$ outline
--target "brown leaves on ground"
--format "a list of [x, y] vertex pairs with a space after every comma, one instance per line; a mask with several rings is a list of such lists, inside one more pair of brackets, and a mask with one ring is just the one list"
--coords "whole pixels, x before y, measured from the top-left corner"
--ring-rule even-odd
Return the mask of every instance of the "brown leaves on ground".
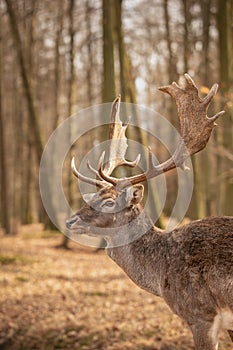
[[[64, 250], [55, 248], [61, 241], [61, 235], [47, 234], [43, 239], [41, 234], [33, 233], [33, 227], [30, 233], [22, 233], [16, 237], [0, 237], [0, 350], [49, 350], [58, 349], [81, 350], [134, 350], [194, 350], [191, 334], [186, 326], [179, 318], [172, 314], [162, 300], [138, 288], [125, 276], [124, 272], [107, 257], [104, 251], [95, 252], [81, 247], [74, 243], [70, 244], [72, 249]], [[233, 348], [226, 334], [222, 336], [220, 349], [226, 350]]]

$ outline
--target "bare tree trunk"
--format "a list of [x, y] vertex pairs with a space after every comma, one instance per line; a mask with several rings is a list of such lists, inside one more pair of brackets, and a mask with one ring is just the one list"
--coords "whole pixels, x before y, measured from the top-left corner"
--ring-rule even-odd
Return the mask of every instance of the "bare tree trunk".
[[26, 168], [25, 171], [24, 175], [25, 177], [25, 181], [24, 194], [22, 193], [23, 197], [24, 195], [25, 197], [24, 201], [21, 201], [22, 206], [21, 211], [21, 223], [25, 225], [31, 223], [32, 221], [31, 197], [31, 193], [32, 175], [32, 148], [30, 139], [30, 135], [27, 135], [28, 138], [27, 143], [27, 153], [25, 157]]
[[[4, 125], [2, 113], [1, 102], [0, 103], [0, 165], [1, 173], [0, 171], [1, 177], [0, 175], [1, 181], [1, 224], [6, 234], [10, 234], [11, 232], [10, 220], [9, 215], [9, 197], [8, 193], [9, 185], [7, 179], [8, 179], [7, 175], [6, 158], [4, 135], [3, 125], [4, 127]], [[1, 101], [1, 97], [0, 95], [0, 99]]]
[[[211, 163], [211, 172], [214, 165], [213, 163], [216, 157], [210, 157], [210, 147], [206, 146], [208, 147], [201, 153], [196, 156], [193, 160], [194, 164], [195, 180], [195, 192], [196, 212], [198, 218], [202, 218], [207, 216], [211, 214], [209, 210], [207, 209], [211, 207], [209, 202], [208, 195], [210, 191], [210, 186], [209, 182], [210, 176], [210, 161]], [[205, 0], [201, 2], [202, 18], [202, 26], [203, 30], [202, 34], [203, 52], [203, 63], [201, 69], [201, 76], [204, 83], [207, 87], [211, 83], [210, 76], [209, 53], [209, 45], [210, 39], [209, 34], [210, 26], [210, 22], [211, 0]], [[209, 142], [213, 144], [213, 138]]]
[[[74, 73], [74, 33], [75, 35], [74, 28], [74, 21], [73, 16], [75, 0], [69, 0], [68, 19], [69, 17], [69, 35], [70, 39], [69, 54], [69, 74], [68, 97], [68, 118], [72, 113], [73, 102], [74, 82], [75, 78]], [[73, 187], [72, 185], [73, 181], [72, 172], [68, 172], [67, 187], [68, 185], [68, 195], [69, 205], [72, 206], [73, 202]], [[68, 231], [67, 231], [63, 238], [62, 248], [68, 248], [68, 242], [69, 240], [68, 235]], [[71, 164], [72, 154], [72, 149], [73, 147], [71, 146], [69, 154], [70, 162]], [[71, 139], [71, 134], [72, 130], [70, 128], [68, 138]], [[71, 217], [71, 210], [69, 210], [68, 214], [67, 212], [67, 217]]]
[[[166, 38], [167, 48], [168, 52], [167, 65], [168, 80], [170, 83], [178, 80], [178, 74], [176, 69], [176, 65], [172, 49], [172, 43], [170, 27], [170, 22], [168, 4], [169, 6], [169, 0], [163, 0], [163, 6], [164, 18]], [[175, 107], [173, 101], [168, 100], [166, 105], [166, 109], [170, 118], [171, 123], [176, 127], [178, 127], [178, 121], [176, 117]], [[172, 190], [167, 201], [167, 205], [169, 212], [173, 208], [176, 198], [176, 192]], [[177, 188], [177, 178], [174, 176], [168, 178], [168, 186], [172, 188]], [[170, 143], [176, 143], [175, 136], [173, 130], [171, 130], [170, 137]]]
[[125, 76], [126, 72], [126, 64], [125, 60], [126, 60], [125, 50], [123, 38], [122, 27], [122, 1], [124, 0], [118, 0], [116, 1], [115, 2], [115, 9], [114, 24], [114, 28], [116, 35], [116, 39], [118, 47], [118, 54], [120, 66], [120, 85], [121, 95], [122, 101], [127, 101], [127, 89], [126, 84], [127, 80]]
[[[205, 170], [202, 171], [203, 175], [204, 189], [206, 206], [204, 216], [215, 215], [218, 213], [213, 212], [214, 206], [214, 201], [216, 203], [217, 198], [211, 196], [213, 185], [211, 187], [209, 180], [212, 172], [217, 170], [217, 156], [211, 151], [214, 146], [215, 148], [216, 138], [216, 133], [210, 140], [204, 153], [200, 153], [201, 163], [201, 168]], [[212, 0], [205, 0], [201, 2], [202, 14], [203, 32], [202, 36], [203, 36], [202, 42], [203, 46], [203, 63], [202, 80], [206, 86], [210, 86], [212, 83], [210, 65], [211, 64], [210, 59], [210, 34], [211, 18], [211, 14]]]
[[[15, 44], [15, 47], [19, 61], [19, 66], [23, 83], [28, 109], [30, 128], [32, 131], [32, 135], [34, 143], [35, 150], [38, 167], [39, 166], [41, 157], [43, 152], [43, 147], [40, 130], [39, 129], [39, 119], [36, 107], [36, 103], [35, 98], [33, 92], [31, 81], [27, 70], [26, 63], [20, 36], [17, 24], [16, 16], [14, 10], [11, 0], [5, 0], [9, 17], [11, 29]], [[44, 215], [44, 222], [46, 228], [55, 228], [46, 215]], [[51, 197], [49, 194], [50, 188], [49, 179], [49, 175], [48, 173], [46, 187], [49, 200]], [[52, 210], [53, 206], [52, 201], [50, 205]], [[53, 218], [56, 217], [54, 212]]]
[[112, 17], [113, 13], [112, 8], [113, 4], [113, 0], [102, 0], [102, 10], [103, 32], [103, 59], [104, 63], [103, 72], [103, 85], [102, 102], [110, 102], [114, 100], [115, 96], [115, 80], [114, 57], [114, 51], [113, 34]]
[[93, 84], [92, 80], [93, 64], [93, 60], [92, 43], [92, 39], [91, 24], [92, 26], [91, 19], [91, 10], [90, 1], [86, 0], [85, 13], [86, 30], [87, 34], [87, 43], [88, 61], [89, 63], [87, 67], [87, 77], [86, 75], [87, 81], [87, 86], [88, 104], [92, 106], [93, 94]]
[[204, 0], [200, 2], [202, 11], [202, 24], [203, 28], [202, 39], [203, 50], [202, 48], [203, 56], [202, 72], [203, 82], [204, 80], [206, 86], [209, 86], [210, 83], [212, 83], [210, 77], [210, 63], [209, 54], [210, 34], [210, 28], [211, 10], [212, 0]]
[[[30, 124], [29, 120], [30, 116], [22, 111], [20, 112], [22, 119], [21, 123], [22, 127], [22, 131], [18, 135], [20, 144], [23, 144], [22, 151], [18, 156], [22, 159], [17, 163], [20, 163], [20, 184], [19, 188], [20, 196], [19, 210], [20, 216], [20, 222], [25, 225], [32, 222], [32, 206], [31, 208], [32, 201], [31, 190], [33, 178], [32, 148], [33, 147], [32, 138], [29, 125]], [[24, 24], [24, 28], [26, 40], [24, 40], [24, 44], [25, 48], [24, 51], [28, 61], [27, 68], [29, 77], [31, 77], [32, 83], [32, 88], [34, 91], [33, 81], [34, 83], [34, 62], [33, 58], [35, 54], [35, 16], [37, 9], [37, 5], [35, 1], [30, 3], [26, 0], [24, 0], [24, 13], [23, 18]], [[22, 108], [20, 103], [17, 105]]]
[[63, 25], [63, 15], [64, 11], [63, 6], [63, 2], [62, 2], [59, 7], [58, 12], [58, 21], [56, 31], [55, 53], [55, 69], [54, 90], [54, 110], [55, 112], [53, 124], [53, 130], [55, 130], [58, 124], [59, 116], [59, 101], [60, 81], [61, 77], [60, 76], [60, 56], [59, 49], [61, 40]]
[[[206, 216], [206, 199], [205, 182], [202, 169], [203, 164], [202, 163], [203, 155], [197, 155], [193, 160], [194, 171], [195, 177], [194, 176], [195, 186], [195, 212], [194, 216], [201, 217]], [[183, 61], [185, 73], [189, 71], [190, 46], [190, 25], [191, 21], [190, 8], [190, 2], [186, 0], [182, 0], [183, 10], [183, 21], [184, 25], [183, 32]]]
[[9, 188], [7, 168], [6, 161], [6, 154], [7, 154], [5, 145], [4, 122], [3, 118], [2, 103], [2, 66], [2, 41], [3, 39], [0, 31], [0, 198], [1, 202], [0, 205], [1, 211], [0, 209], [1, 215], [1, 225], [7, 235], [11, 233], [10, 221], [9, 210], [9, 194], [8, 192]]
[[164, 0], [163, 3], [164, 15], [166, 32], [166, 36], [168, 52], [169, 53], [168, 60], [167, 69], [169, 78], [169, 82], [172, 82], [177, 80], [178, 75], [177, 73], [175, 61], [172, 49], [172, 43], [170, 29], [169, 23], [170, 23], [169, 15], [168, 10], [168, 4], [169, 0]]
[[[224, 104], [226, 103], [233, 90], [232, 86], [233, 82], [233, 62], [232, 58], [233, 52], [232, 41], [233, 43], [232, 26], [232, 0], [218, 0], [218, 18], [219, 46], [220, 75], [222, 98]], [[232, 214], [233, 200], [233, 188], [232, 179], [230, 175], [223, 177], [220, 184], [221, 188], [219, 202], [219, 208], [220, 214]], [[223, 131], [222, 142], [223, 140], [223, 146], [232, 153], [233, 151], [233, 108], [229, 105], [225, 108], [226, 112], [224, 116]], [[221, 159], [221, 173], [225, 173], [229, 168], [229, 163], [227, 159]]]
[[35, 147], [38, 163], [39, 164], [43, 151], [43, 147], [41, 138], [41, 134], [39, 128], [38, 117], [37, 115], [35, 99], [32, 92], [31, 82], [27, 73], [26, 64], [23, 52], [22, 44], [17, 25], [17, 21], [12, 4], [10, 0], [5, 0], [9, 16], [12, 32], [14, 39], [20, 65], [20, 69], [23, 82], [25, 90], [30, 118], [30, 126], [33, 131], [33, 136], [35, 144]]
[[184, 65], [184, 71], [187, 72], [188, 72], [189, 68], [189, 58], [190, 54], [189, 41], [189, 25], [190, 21], [189, 8], [188, 0], [182, 0], [183, 8], [184, 24], [183, 43], [183, 47], [184, 53], [183, 51]]

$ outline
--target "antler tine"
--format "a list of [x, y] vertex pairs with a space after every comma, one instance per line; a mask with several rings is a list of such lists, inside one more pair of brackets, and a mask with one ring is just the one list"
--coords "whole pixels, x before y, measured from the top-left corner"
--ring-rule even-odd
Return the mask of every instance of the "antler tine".
[[75, 159], [73, 156], [71, 163], [71, 168], [73, 172], [73, 173], [78, 179], [82, 181], [101, 188], [106, 187], [106, 182], [95, 179], [90, 178], [83, 175], [78, 171], [75, 165]]
[[[91, 165], [88, 159], [87, 161], [87, 166], [92, 173], [97, 176], [100, 180], [103, 180], [98, 171], [99, 170], [94, 169]], [[97, 169], [99, 169], [100, 165], [101, 167], [104, 161], [105, 153], [105, 151], [103, 151], [99, 159]]]
[[202, 103], [207, 106], [208, 106], [214, 96], [217, 92], [218, 88], [218, 84], [216, 82], [211, 88], [207, 95], [207, 96], [202, 99]]
[[100, 176], [98, 171], [92, 167], [88, 159], [87, 162], [87, 166], [90, 171], [98, 178], [100, 179], [98, 180], [102, 180], [102, 178]]
[[87, 162], [87, 166], [90, 171], [92, 171], [92, 172], [95, 176], [101, 180], [105, 180], [103, 176], [101, 176], [102, 172], [98, 170], [102, 168], [104, 163], [105, 151], [103, 151], [100, 157], [98, 162], [98, 166], [97, 170], [92, 167], [88, 159]]
[[101, 164], [98, 170], [99, 175], [101, 178], [109, 183], [112, 183], [110, 184], [116, 185], [119, 180], [119, 179], [112, 177], [109, 175], [108, 175], [103, 171], [102, 166]]

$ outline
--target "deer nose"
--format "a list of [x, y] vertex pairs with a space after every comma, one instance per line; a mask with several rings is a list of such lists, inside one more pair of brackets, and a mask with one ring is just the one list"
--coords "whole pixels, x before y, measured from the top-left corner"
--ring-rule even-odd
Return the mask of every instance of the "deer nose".
[[70, 219], [66, 220], [66, 226], [69, 230], [71, 228], [73, 224], [77, 221], [77, 217], [71, 217]]

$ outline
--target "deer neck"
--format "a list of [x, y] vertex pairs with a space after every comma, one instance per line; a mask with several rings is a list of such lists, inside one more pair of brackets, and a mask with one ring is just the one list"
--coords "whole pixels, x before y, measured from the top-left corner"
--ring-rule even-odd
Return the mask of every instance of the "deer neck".
[[[160, 289], [164, 261], [163, 257], [166, 250], [165, 245], [165, 238], [162, 230], [159, 229], [154, 226], [150, 218], [146, 215], [143, 209], [132, 222], [132, 227], [129, 223], [126, 228], [120, 229], [116, 237], [111, 237], [106, 238], [107, 242], [107, 246], [106, 250], [109, 257], [122, 268], [129, 277], [140, 287], [156, 295], [161, 296], [161, 287]], [[153, 250], [151, 250], [151, 245], [153, 245]], [[149, 260], [151, 264], [147, 264]]]

